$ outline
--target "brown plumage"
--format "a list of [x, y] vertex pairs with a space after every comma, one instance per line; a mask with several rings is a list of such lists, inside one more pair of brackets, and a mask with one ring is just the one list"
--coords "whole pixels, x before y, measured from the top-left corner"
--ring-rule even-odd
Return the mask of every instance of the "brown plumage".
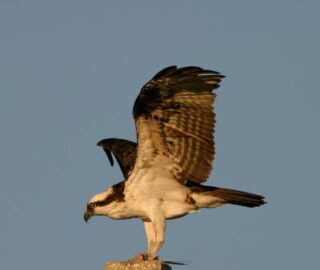
[[[167, 156], [172, 164], [171, 173], [179, 182], [184, 183], [187, 179], [199, 183], [206, 181], [212, 169], [212, 162], [214, 158], [214, 144], [213, 137], [215, 121], [215, 115], [213, 112], [213, 105], [216, 95], [212, 91], [218, 87], [221, 80], [224, 76], [217, 72], [202, 69], [198, 67], [188, 67], [177, 69], [174, 65], [160, 72], [156, 75], [149, 82], [145, 84], [135, 102], [133, 112], [136, 123], [138, 138], [139, 143], [139, 134], [144, 132], [153, 135], [153, 145], [148, 145], [148, 149], [143, 149], [145, 145], [138, 145], [138, 159], [139, 157], [139, 152], [144, 153], [154, 152]], [[147, 160], [149, 164], [151, 159]]]
[[110, 163], [113, 167], [114, 161], [113, 163], [112, 153], [114, 154], [123, 174], [126, 179], [134, 167], [134, 166], [136, 158], [136, 148], [137, 144], [134, 142], [122, 139], [110, 138], [108, 139], [104, 139], [98, 142], [97, 145], [102, 147], [107, 155]]
[[190, 67], [178, 68], [173, 65], [162, 70], [144, 85], [134, 104], [133, 113], [136, 122], [138, 139], [143, 130], [149, 130], [154, 144], [146, 146], [141, 144], [140, 148], [137, 143], [122, 139], [113, 138], [101, 140], [97, 145], [103, 148], [113, 166], [112, 152], [115, 156], [125, 178], [132, 172], [139, 154], [139, 150], [145, 155], [149, 153], [148, 159], [141, 157], [142, 163], [149, 163], [158, 155], [163, 155], [169, 159], [173, 165], [169, 167], [174, 178], [187, 186], [192, 192], [205, 195], [209, 194], [218, 198], [224, 203], [235, 204], [248, 207], [255, 207], [264, 203], [263, 196], [230, 189], [199, 185], [207, 180], [212, 168], [215, 153], [214, 146], [215, 115], [213, 111], [213, 104], [217, 94], [211, 92], [220, 86], [219, 84], [224, 76], [217, 72], [202, 69], [198, 67]]
[[251, 208], [259, 206], [265, 203], [264, 201], [264, 197], [260, 195], [255, 194], [232, 189], [215, 187], [211, 186], [207, 186], [190, 182], [186, 182], [186, 186], [189, 187], [192, 193], [199, 194], [206, 196], [212, 196], [217, 198], [221, 200], [221, 204], [232, 204]]
[[[208, 186], [193, 182], [194, 181], [186, 181], [185, 186], [189, 188], [193, 194], [198, 194], [215, 197], [221, 200], [221, 204], [232, 204], [251, 208], [259, 206], [265, 203], [263, 196], [247, 192], [225, 188], [221, 188], [212, 186]], [[136, 158], [137, 144], [131, 141], [120, 139], [104, 139], [97, 144], [103, 147], [108, 156], [111, 165], [113, 165], [113, 161], [112, 159], [111, 152], [115, 155], [124, 176], [126, 177], [131, 171], [134, 166]]]
[[84, 218], [87, 222], [93, 215], [103, 215], [115, 219], [139, 218], [143, 221], [147, 237], [148, 249], [140, 258], [151, 260], [157, 258], [157, 254], [164, 241], [165, 228], [166, 220], [177, 218], [193, 213], [202, 208], [214, 208], [224, 204], [233, 204], [252, 208], [265, 204], [263, 196], [242, 191], [203, 185], [210, 175], [215, 154], [214, 143], [215, 115], [213, 111], [213, 106], [216, 96], [213, 91], [218, 88], [223, 77], [220, 73], [192, 66], [180, 68], [170, 66], [160, 71], [148, 82], [144, 85], [134, 103], [133, 112], [137, 134], [137, 143], [126, 140], [113, 138], [101, 140], [97, 145], [102, 147], [113, 165], [113, 154], [119, 164], [125, 180], [95, 195], [89, 200]]

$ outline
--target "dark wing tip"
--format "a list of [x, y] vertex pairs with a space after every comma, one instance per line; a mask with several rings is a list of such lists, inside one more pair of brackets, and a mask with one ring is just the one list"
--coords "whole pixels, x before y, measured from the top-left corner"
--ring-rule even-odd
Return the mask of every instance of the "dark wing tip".
[[103, 147], [104, 145], [109, 144], [107, 143], [111, 140], [109, 139], [104, 139], [100, 140], [97, 144], [97, 146]]
[[152, 79], [158, 79], [168, 74], [169, 73], [173, 72], [173, 71], [177, 70], [177, 66], [176, 65], [173, 65], [169, 66], [165, 68], [164, 68], [154, 75]]
[[104, 151], [108, 157], [109, 161], [112, 167], [114, 164], [114, 158], [115, 158], [120, 167], [121, 170], [124, 176], [127, 178], [128, 174], [131, 170], [133, 167], [135, 163], [136, 154], [136, 150], [137, 144], [134, 142], [127, 140], [116, 138], [106, 138], [108, 139], [103, 139], [98, 142], [97, 145], [103, 148]]
[[114, 165], [114, 161], [112, 155], [112, 154], [108, 147], [107, 147], [110, 140], [108, 139], [102, 139], [104, 140], [100, 140], [97, 144], [97, 146], [98, 146], [102, 147], [106, 154], [108, 158], [111, 165], [112, 166]]
[[178, 68], [176, 65], [172, 65], [165, 68], [161, 70], [153, 76], [153, 78], [151, 79], [155, 80], [164, 77], [180, 75], [191, 75], [198, 76], [211, 75], [215, 75], [221, 78], [225, 78], [225, 76], [220, 73], [216, 71], [200, 68], [202, 67], [194, 66], [187, 66]]

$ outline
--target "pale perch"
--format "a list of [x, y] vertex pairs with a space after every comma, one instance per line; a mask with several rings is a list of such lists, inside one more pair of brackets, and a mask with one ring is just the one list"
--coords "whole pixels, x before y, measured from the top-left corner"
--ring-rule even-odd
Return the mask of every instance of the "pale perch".
[[171, 270], [172, 268], [167, 264], [158, 260], [153, 260], [149, 261], [133, 261], [113, 262], [106, 262], [104, 266], [104, 270]]

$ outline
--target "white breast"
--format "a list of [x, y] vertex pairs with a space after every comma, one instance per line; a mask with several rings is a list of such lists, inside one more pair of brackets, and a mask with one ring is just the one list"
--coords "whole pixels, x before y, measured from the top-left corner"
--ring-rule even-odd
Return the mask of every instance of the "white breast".
[[150, 217], [155, 214], [159, 215], [159, 214], [163, 215], [166, 219], [171, 219], [183, 216], [193, 212], [196, 210], [196, 206], [187, 202], [187, 198], [190, 194], [190, 190], [178, 182], [174, 179], [170, 178], [169, 174], [163, 171], [158, 171], [152, 167], [138, 170], [135, 170], [135, 173], [131, 175], [126, 186], [126, 200], [132, 201], [132, 206], [136, 207]]

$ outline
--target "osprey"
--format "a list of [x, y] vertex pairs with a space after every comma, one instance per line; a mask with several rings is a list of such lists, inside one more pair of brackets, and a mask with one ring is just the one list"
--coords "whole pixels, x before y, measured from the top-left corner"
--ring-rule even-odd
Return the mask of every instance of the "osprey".
[[99, 215], [107, 216], [113, 219], [121, 219], [138, 218], [143, 221], [147, 240], [147, 251], [137, 255], [136, 259], [150, 260], [157, 259], [158, 252], [164, 242], [166, 220], [178, 218], [194, 212], [201, 208], [213, 208], [226, 204], [231, 204], [249, 207], [256, 207], [265, 203], [263, 196], [236, 190], [203, 185], [208, 178], [211, 171], [215, 153], [214, 142], [215, 115], [213, 111], [213, 105], [216, 95], [213, 90], [218, 88], [220, 83], [224, 76], [217, 72], [192, 66], [178, 68], [174, 66], [170, 66], [158, 72], [149, 82], [144, 85], [134, 104], [133, 111], [137, 134], [137, 143], [126, 140], [113, 138], [101, 140], [97, 145], [103, 147], [112, 166], [114, 163], [112, 154], [114, 155], [120, 167], [125, 179], [102, 192], [93, 196], [87, 203], [84, 219], [86, 223], [92, 216]]

